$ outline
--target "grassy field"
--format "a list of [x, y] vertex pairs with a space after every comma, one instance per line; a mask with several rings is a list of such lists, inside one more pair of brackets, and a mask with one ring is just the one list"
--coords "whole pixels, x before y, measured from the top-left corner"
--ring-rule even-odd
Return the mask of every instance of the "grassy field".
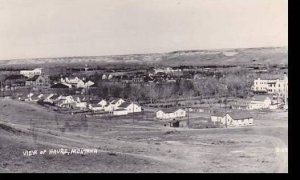
[[[255, 126], [251, 127], [220, 129], [199, 129], [175, 128], [164, 127], [155, 121], [147, 120], [142, 120], [138, 117], [108, 118], [90, 118], [86, 120], [75, 116], [58, 114], [36, 104], [5, 99], [0, 99], [0, 172], [110, 172], [207, 172], [211, 173], [216, 172], [288, 172], [287, 154], [288, 136], [288, 129], [287, 112], [275, 111], [255, 113]], [[50, 148], [97, 148], [98, 154], [78, 155], [39, 155], [27, 157], [23, 155], [23, 151], [36, 149], [41, 150]]]

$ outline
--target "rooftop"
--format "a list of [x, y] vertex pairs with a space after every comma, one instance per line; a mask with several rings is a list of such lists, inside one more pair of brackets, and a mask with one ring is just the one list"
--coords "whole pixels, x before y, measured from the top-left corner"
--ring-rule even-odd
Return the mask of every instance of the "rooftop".
[[232, 112], [229, 112], [228, 115], [234, 119], [244, 119], [253, 118], [253, 116], [247, 111], [236, 111]]
[[37, 79], [40, 75], [36, 75], [31, 78], [27, 79], [27, 81], [36, 81]]
[[267, 95], [254, 95], [254, 96], [250, 98], [250, 100], [257, 101], [263, 101], [267, 99], [268, 98], [272, 99], [272, 97]]
[[52, 84], [51, 88], [68, 88], [70, 87], [66, 85], [61, 83], [58, 83], [53, 85]]
[[183, 110], [182, 108], [177, 108], [171, 107], [173, 108], [164, 108], [158, 111], [163, 111], [165, 113], [172, 113], [180, 109]]
[[25, 76], [20, 74], [21, 75], [17, 74], [19, 75], [10, 75], [5, 78], [5, 80], [12, 80], [23, 79], [27, 78]]

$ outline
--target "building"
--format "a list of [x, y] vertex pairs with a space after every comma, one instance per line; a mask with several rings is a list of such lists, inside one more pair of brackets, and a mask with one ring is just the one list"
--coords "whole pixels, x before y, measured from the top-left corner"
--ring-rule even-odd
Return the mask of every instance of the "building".
[[134, 113], [141, 112], [142, 110], [141, 106], [135, 103], [131, 102], [123, 102], [122, 104], [117, 107], [117, 109], [122, 109], [126, 110], [128, 114], [130, 113]]
[[68, 95], [69, 96], [64, 96], [63, 95], [59, 96], [56, 100], [57, 100], [56, 104], [58, 105], [56, 106], [63, 107], [71, 107], [71, 104], [75, 102], [75, 101], [72, 96]]
[[174, 69], [170, 67], [165, 67], [167, 68], [154, 68], [153, 71], [154, 69], [154, 74], [163, 73], [168, 74], [172, 73], [181, 72], [181, 70], [179, 69]]
[[4, 79], [3, 85], [6, 87], [6, 86], [10, 88], [12, 87], [16, 87], [25, 86], [25, 84], [27, 77], [26, 77], [23, 75], [10, 75]]
[[272, 103], [272, 98], [268, 97], [270, 96], [262, 95], [256, 95], [251, 98], [250, 97], [249, 103], [247, 107], [247, 109], [253, 110], [256, 109], [262, 109], [269, 108]]
[[117, 109], [113, 111], [113, 115], [118, 116], [123, 115], [127, 115], [128, 113], [128, 111], [126, 109], [122, 108], [118, 109]]
[[182, 119], [178, 120], [174, 120], [176, 119], [169, 121], [164, 123], [164, 126], [167, 127], [176, 127], [174, 128], [179, 127], [187, 127], [187, 121]]
[[288, 91], [288, 78], [286, 74], [284, 74], [284, 78], [283, 79], [269, 80], [263, 80], [259, 78], [255, 80], [254, 79], [254, 83], [252, 89], [254, 93], [259, 93], [264, 92], [268, 94], [274, 94], [278, 95], [282, 97], [287, 97]]
[[100, 105], [103, 107], [106, 105], [107, 105], [107, 101], [103, 99], [97, 104]]
[[215, 124], [221, 124], [225, 126], [226, 127], [233, 127], [242, 126], [253, 125], [254, 123], [253, 117], [251, 114], [246, 111], [232, 111], [234, 112], [222, 113], [216, 113], [212, 115], [211, 116], [211, 121]]
[[45, 87], [45, 88], [50, 86], [50, 81], [49, 76], [43, 75], [37, 75], [33, 76], [33, 77], [26, 80], [25, 85], [28, 86], [34, 87], [37, 88], [41, 87]]
[[21, 69], [20, 74], [25, 76], [29, 78], [31, 78], [37, 75], [42, 75], [42, 68], [37, 68], [33, 70], [22, 70]]
[[186, 117], [186, 111], [182, 109], [163, 109], [165, 110], [160, 110], [156, 112], [156, 118], [159, 119], [170, 119], [181, 118]]
[[118, 99], [114, 99], [104, 106], [104, 111], [111, 112], [112, 112], [117, 109], [118, 109], [118, 108], [121, 104], [125, 102], [123, 99], [119, 98]]
[[76, 85], [77, 84], [82, 80], [77, 77], [73, 78], [68, 78], [67, 76], [64, 80], [64, 78], [61, 78], [60, 82], [61, 80], [61, 83], [73, 84]]
[[43, 100], [45, 101], [43, 102], [47, 102], [52, 104], [57, 101], [57, 100], [59, 97], [59, 95], [55, 94], [51, 94]]
[[216, 124], [217, 123], [221, 123], [224, 124], [222, 123], [226, 124], [224, 123], [225, 121], [225, 115], [227, 115], [223, 112], [216, 112], [212, 114], [211, 115], [211, 121]]
[[95, 84], [95, 83], [89, 80], [90, 81], [86, 81], [80, 80], [76, 85], [77, 88], [88, 88]]
[[64, 83], [59, 83], [52, 85], [51, 88], [60, 89], [67, 89], [72, 88], [72, 85]]
[[44, 95], [44, 100], [42, 101], [46, 102], [50, 102], [50, 98], [55, 95], [53, 94], [47, 94], [49, 95]]
[[88, 106], [90, 110], [95, 111], [104, 111], [104, 106], [97, 104], [89, 104]]
[[245, 110], [252, 110], [265, 109], [269, 108], [272, 109], [275, 107], [272, 105], [280, 104], [281, 101], [277, 100], [273, 100], [275, 99], [270, 95], [253, 95], [255, 96], [245, 99], [239, 99], [235, 101], [229, 102], [228, 103], [230, 109]]
[[109, 112], [113, 112], [115, 108], [114, 109], [115, 106], [111, 104], [108, 104], [104, 106], [104, 111]]
[[79, 102], [75, 101], [75, 102], [71, 104], [73, 105], [72, 108], [80, 108], [78, 109], [83, 110], [87, 109], [88, 105], [87, 106], [87, 102]]
[[240, 111], [238, 112], [231, 112], [226, 115], [227, 116], [226, 118], [228, 122], [228, 125], [231, 126], [243, 126], [252, 125], [254, 124], [253, 120], [253, 116], [249, 113], [246, 111]]
[[121, 104], [125, 102], [126, 101], [121, 98], [117, 98], [119, 99], [114, 99], [109, 103], [111, 104], [116, 108], [121, 105]]

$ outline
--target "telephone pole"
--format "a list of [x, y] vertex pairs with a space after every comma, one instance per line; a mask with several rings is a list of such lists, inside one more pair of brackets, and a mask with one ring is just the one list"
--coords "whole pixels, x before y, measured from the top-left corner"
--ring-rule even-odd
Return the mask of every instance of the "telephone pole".
[[225, 99], [225, 104], [224, 102], [225, 106], [225, 126], [227, 129], [227, 111], [226, 107], [227, 103], [227, 99]]

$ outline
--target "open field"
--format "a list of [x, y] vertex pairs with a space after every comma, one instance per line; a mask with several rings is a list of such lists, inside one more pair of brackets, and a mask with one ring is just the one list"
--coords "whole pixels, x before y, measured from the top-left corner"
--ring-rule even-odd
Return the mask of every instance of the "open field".
[[[287, 112], [280, 111], [260, 112], [254, 117], [255, 126], [251, 127], [220, 129], [200, 129], [168, 128], [150, 120], [142, 120], [135, 117], [113, 118], [87, 118], [87, 120], [75, 116], [58, 114], [36, 104], [0, 98], [0, 172], [264, 172], [288, 172], [288, 157], [287, 153], [288, 139], [288, 121]], [[27, 157], [23, 155], [23, 151], [36, 149], [41, 150], [50, 148], [97, 148], [98, 154], [78, 155], [39, 155]]]

